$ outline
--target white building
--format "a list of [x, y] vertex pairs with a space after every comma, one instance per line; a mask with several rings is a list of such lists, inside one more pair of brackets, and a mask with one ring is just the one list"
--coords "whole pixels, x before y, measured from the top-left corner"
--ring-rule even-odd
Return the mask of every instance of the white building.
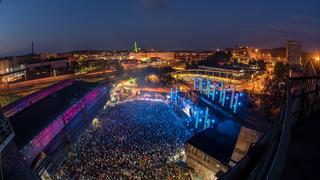
[[25, 65], [23, 64], [18, 64], [17, 61], [13, 60], [8, 58], [9, 59], [0, 59], [0, 82], [8, 82], [13, 81], [19, 79], [23, 76], [25, 75]]

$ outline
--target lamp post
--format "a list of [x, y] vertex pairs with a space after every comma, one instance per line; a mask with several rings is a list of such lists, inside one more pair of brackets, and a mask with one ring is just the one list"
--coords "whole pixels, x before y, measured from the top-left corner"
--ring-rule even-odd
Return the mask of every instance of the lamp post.
[[230, 103], [230, 109], [234, 108], [233, 107], [234, 100], [235, 94], [235, 88], [236, 88], [234, 84], [232, 87], [232, 91]]
[[203, 79], [200, 75], [199, 88], [200, 94], [204, 93], [203, 92]]
[[233, 106], [233, 113], [236, 113], [237, 111], [238, 104], [239, 100], [240, 96], [239, 98], [239, 93], [236, 93], [235, 98], [235, 102]]
[[216, 91], [216, 84], [213, 84], [213, 88], [212, 97], [212, 101], [216, 100], [215, 99]]
[[206, 90], [207, 97], [210, 98], [210, 93], [211, 83], [209, 79], [207, 79]]
[[210, 122], [208, 120], [208, 115], [209, 109], [210, 108], [206, 107], [205, 117], [204, 124], [203, 128], [204, 127], [203, 129], [205, 129], [209, 127], [210, 126]]
[[178, 104], [178, 85], [176, 85], [176, 89], [175, 98], [175, 102], [177, 106]]
[[199, 118], [200, 111], [197, 109], [196, 112], [196, 117], [195, 128], [197, 129], [198, 128]]
[[222, 100], [222, 105], [224, 108], [226, 96], [226, 89], [224, 89], [223, 92], [222, 97], [223, 95]]

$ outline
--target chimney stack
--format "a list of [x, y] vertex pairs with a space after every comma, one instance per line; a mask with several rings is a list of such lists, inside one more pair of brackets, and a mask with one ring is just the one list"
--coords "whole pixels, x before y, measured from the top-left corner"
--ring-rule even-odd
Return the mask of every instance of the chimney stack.
[[32, 40], [32, 54], [34, 54], [34, 42]]

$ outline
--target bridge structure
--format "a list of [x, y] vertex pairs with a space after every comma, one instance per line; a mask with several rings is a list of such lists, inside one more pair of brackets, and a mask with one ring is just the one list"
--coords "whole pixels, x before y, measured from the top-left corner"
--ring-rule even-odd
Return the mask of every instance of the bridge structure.
[[256, 144], [252, 144], [247, 155], [235, 166], [228, 171], [225, 175], [220, 178], [224, 180], [233, 179], [299, 179], [303, 178], [312, 179], [318, 179], [320, 176], [317, 169], [320, 158], [318, 154], [320, 148], [320, 144], [318, 138], [320, 134], [319, 130], [320, 126], [319, 118], [320, 112], [320, 77], [298, 77], [294, 78], [288, 78], [279, 116], [278, 120], [273, 122], [273, 125]]
[[217, 68], [212, 68], [214, 69], [190, 69], [182, 70], [174, 72], [171, 74], [174, 78], [186, 80], [193, 80], [194, 77], [201, 77], [206, 78], [211, 80], [220, 81], [229, 82], [233, 84], [239, 84], [243, 83], [241, 79], [240, 79], [243, 75], [243, 73], [239, 70], [233, 70]]

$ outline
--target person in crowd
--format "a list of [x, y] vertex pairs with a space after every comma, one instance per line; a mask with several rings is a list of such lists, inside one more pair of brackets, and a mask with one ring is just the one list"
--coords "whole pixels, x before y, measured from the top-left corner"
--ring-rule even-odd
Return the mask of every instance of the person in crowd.
[[67, 159], [56, 171], [55, 176], [60, 179], [158, 179], [187, 179], [188, 171], [178, 166], [175, 162], [175, 157], [182, 157], [185, 142], [191, 135], [190, 129], [186, 128], [183, 123], [183, 119], [178, 119], [168, 104], [160, 102], [135, 100], [113, 106], [108, 108], [97, 115], [99, 122], [99, 127], [90, 127], [80, 136], [74, 157]]

